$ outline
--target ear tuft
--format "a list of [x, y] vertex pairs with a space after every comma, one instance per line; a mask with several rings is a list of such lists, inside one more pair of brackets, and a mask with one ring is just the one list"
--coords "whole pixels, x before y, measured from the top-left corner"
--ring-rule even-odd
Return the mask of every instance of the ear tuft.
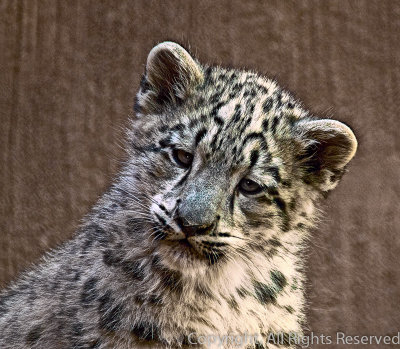
[[321, 120], [300, 120], [296, 126], [297, 132], [301, 139], [302, 149], [298, 157], [302, 166], [305, 171], [305, 179], [312, 183], [317, 185], [323, 191], [327, 191], [332, 189], [336, 186], [344, 171], [346, 166], [354, 156], [357, 149], [357, 140], [352, 130], [347, 126], [339, 121], [323, 119]]
[[147, 59], [146, 70], [136, 102], [139, 106], [138, 110], [152, 112], [156, 112], [163, 108], [167, 105], [171, 107], [177, 105], [189, 95], [196, 86], [202, 82], [203, 78], [202, 68], [183, 47], [173, 42], [163, 42], [154, 47], [150, 52]]

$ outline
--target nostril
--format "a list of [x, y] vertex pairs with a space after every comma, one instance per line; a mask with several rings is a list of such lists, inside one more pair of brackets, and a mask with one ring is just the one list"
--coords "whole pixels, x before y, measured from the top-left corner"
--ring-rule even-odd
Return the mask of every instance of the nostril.
[[214, 222], [210, 224], [204, 225], [206, 224], [200, 225], [195, 225], [185, 224], [186, 222], [180, 217], [176, 219], [177, 224], [187, 237], [194, 236], [211, 234], [210, 233], [214, 230], [215, 224]]
[[189, 222], [184, 221], [181, 217], [177, 217], [176, 220], [176, 222], [179, 227], [183, 232], [185, 228], [186, 227], [191, 226], [187, 223]]

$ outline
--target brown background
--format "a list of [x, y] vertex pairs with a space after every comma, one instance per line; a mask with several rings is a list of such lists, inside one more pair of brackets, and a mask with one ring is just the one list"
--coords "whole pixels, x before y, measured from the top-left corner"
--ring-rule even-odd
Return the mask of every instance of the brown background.
[[393, 334], [400, 330], [399, 147], [400, 53], [400, 1], [212, 1], [17, 1], [1, 0], [0, 5], [0, 118], [0, 287], [4, 285], [45, 251], [71, 236], [83, 216], [110, 182], [117, 169], [115, 158], [121, 155], [120, 143], [121, 131], [132, 108], [133, 100], [148, 52], [155, 43], [170, 39], [189, 45], [202, 61], [256, 69], [278, 79], [280, 83], [296, 93], [314, 113], [337, 118], [353, 126], [359, 139], [359, 151], [342, 183], [325, 203], [325, 214], [309, 250], [308, 270], [309, 284], [309, 329], [316, 333], [333, 334], [339, 330], [352, 334]]

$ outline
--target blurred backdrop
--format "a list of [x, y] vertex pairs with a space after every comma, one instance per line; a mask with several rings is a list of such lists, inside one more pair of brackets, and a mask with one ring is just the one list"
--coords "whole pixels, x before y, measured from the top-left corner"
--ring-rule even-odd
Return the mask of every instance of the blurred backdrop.
[[352, 126], [359, 138], [359, 150], [342, 182], [324, 204], [325, 214], [313, 237], [307, 254], [308, 294], [308, 329], [317, 334], [334, 334], [337, 330], [352, 334], [394, 334], [400, 331], [400, 212], [399, 208], [400, 142], [399, 122], [400, 78], [400, 2], [384, 0], [322, 1], [177, 0], [171, 1], [69, 1], [1, 0], [0, 8], [0, 286], [4, 286], [45, 251], [71, 237], [80, 220], [110, 183], [118, 168], [117, 160], [122, 154], [120, 141], [149, 50], [160, 41], [175, 40], [185, 45], [204, 62], [254, 69], [275, 78], [298, 97], [316, 114], [336, 118]]

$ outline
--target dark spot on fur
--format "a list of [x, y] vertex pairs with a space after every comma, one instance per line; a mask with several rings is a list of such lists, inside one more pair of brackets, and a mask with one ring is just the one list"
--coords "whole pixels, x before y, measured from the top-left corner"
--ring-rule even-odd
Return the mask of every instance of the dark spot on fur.
[[141, 281], [145, 278], [145, 273], [139, 261], [123, 260], [121, 263], [122, 270], [130, 277], [136, 280]]
[[196, 147], [205, 136], [207, 132], [208, 131], [204, 128], [202, 129], [196, 134], [195, 139], [195, 145]]
[[293, 284], [291, 285], [291, 289], [293, 290], [297, 290], [298, 288], [298, 282], [296, 278], [293, 279]]
[[248, 291], [245, 288], [241, 287], [240, 288], [236, 288], [236, 290], [240, 298], [241, 296], [242, 300], [244, 298], [248, 295]]
[[83, 328], [83, 324], [79, 322], [77, 322], [73, 324], [72, 327], [73, 336], [78, 338], [83, 336], [84, 333]]
[[99, 298], [99, 305], [98, 310], [100, 315], [100, 319], [99, 324], [100, 328], [112, 332], [118, 330], [121, 319], [123, 307], [122, 304], [113, 305], [114, 300], [111, 296], [111, 291], [107, 291], [104, 295]]
[[169, 137], [165, 137], [165, 138], [160, 140], [159, 143], [159, 145], [163, 148], [170, 146], [171, 142], [170, 144], [171, 140], [171, 137], [167, 136]]
[[282, 94], [283, 93], [279, 92], [276, 97], [277, 103], [277, 109], [279, 109], [282, 105]]
[[292, 185], [290, 181], [288, 180], [282, 180], [282, 186], [286, 188], [291, 188]]
[[275, 181], [279, 183], [281, 180], [280, 172], [278, 167], [272, 166], [267, 168], [267, 172], [275, 179]]
[[158, 256], [155, 256], [152, 262], [152, 264], [154, 268], [158, 273], [161, 277], [164, 284], [166, 286], [171, 290], [178, 293], [179, 294], [181, 293], [183, 289], [181, 280], [182, 276], [180, 271], [174, 270], [169, 269], [161, 264]]
[[82, 251], [84, 254], [92, 247], [95, 242], [98, 242], [103, 246], [107, 244], [109, 240], [109, 236], [108, 235], [103, 228], [96, 224], [91, 224], [85, 228], [85, 241], [82, 247]]
[[229, 233], [221, 232], [216, 234], [218, 235], [216, 236], [225, 237], [229, 237], [233, 236]]
[[227, 245], [227, 243], [214, 241], [202, 241], [202, 244], [206, 246], [213, 247], [222, 247]]
[[253, 284], [256, 298], [258, 299], [260, 303], [264, 305], [270, 303], [274, 303], [276, 300], [276, 292], [273, 287], [270, 286], [258, 281], [254, 281]]
[[284, 308], [286, 309], [288, 313], [292, 314], [294, 311], [293, 307], [289, 306], [285, 306]]
[[277, 197], [273, 199], [274, 203], [278, 206], [278, 208], [284, 212], [286, 212], [286, 204], [284, 200], [278, 197]]
[[142, 321], [142, 322], [135, 324], [131, 329], [131, 333], [136, 336], [139, 340], [146, 341], [159, 340], [160, 338], [160, 331], [157, 325], [148, 322]]
[[89, 279], [85, 282], [83, 286], [83, 290], [81, 294], [81, 301], [84, 306], [88, 306], [97, 299], [98, 294], [97, 291], [96, 287], [98, 282], [98, 279], [93, 277]]
[[80, 280], [82, 272], [80, 271], [76, 271], [73, 278], [73, 282], [74, 280], [75, 282]]
[[279, 291], [283, 289], [287, 284], [287, 280], [286, 278], [280, 271], [276, 270], [272, 270], [271, 273], [271, 279], [273, 283], [277, 286], [277, 290]]
[[167, 222], [166, 221], [163, 217], [159, 216], [156, 212], [155, 214], [156, 218], [158, 219], [161, 224], [165, 226]]
[[224, 121], [218, 116], [214, 116], [214, 120], [215, 122], [218, 126], [222, 126], [224, 125]]
[[279, 119], [280, 121], [279, 117], [275, 116], [273, 119], [271, 127], [272, 134], [273, 132], [275, 135], [277, 127], [279, 123]]
[[306, 228], [306, 225], [303, 223], [298, 223], [297, 226], [297, 228], [302, 229]]
[[198, 125], [199, 124], [199, 120], [197, 119], [192, 119], [191, 121], [190, 119], [189, 125], [189, 129], [191, 129]]
[[[208, 118], [208, 116], [207, 115], [203, 113], [204, 114], [201, 114], [199, 119], [196, 121], [199, 121], [195, 124], [198, 125], [199, 123], [203, 123], [203, 124], [207, 122]], [[192, 128], [190, 127], [189, 127], [190, 129]]]
[[239, 306], [237, 302], [233, 296], [230, 296], [227, 301], [228, 305], [237, 312], [239, 312]]
[[40, 325], [35, 327], [29, 331], [26, 337], [26, 344], [31, 345], [32, 345], [36, 344], [42, 335], [43, 330], [41, 326]]
[[114, 254], [115, 253], [111, 250], [105, 250], [103, 253], [103, 262], [108, 266], [116, 266], [121, 263], [121, 258], [120, 258]]
[[250, 167], [252, 167], [256, 164], [259, 157], [259, 152], [256, 150], [252, 150], [250, 157]]
[[232, 215], [234, 211], [234, 204], [235, 198], [235, 194], [232, 194], [229, 200], [229, 210]]
[[217, 263], [224, 255], [225, 254], [221, 251], [218, 251], [214, 249], [209, 249], [211, 250], [203, 250], [203, 254], [204, 256], [207, 260], [209, 265], [213, 265]]
[[[266, 196], [268, 195], [266, 195], [259, 197], [258, 200], [261, 204], [262, 203], [268, 205], [272, 205], [272, 201], [271, 199]], [[267, 187], [267, 191], [268, 193], [268, 189]]]
[[176, 185], [176, 187], [178, 187], [182, 185], [186, 180], [190, 172], [188, 170], [182, 177]]
[[184, 131], [185, 129], [185, 125], [181, 123], [179, 123], [175, 125], [171, 128], [171, 131]]
[[263, 106], [263, 110], [266, 115], [270, 110], [271, 110], [273, 106], [273, 102], [272, 98], [267, 98], [264, 103]]
[[[252, 132], [251, 132], [244, 138], [243, 143], [241, 147], [241, 149], [244, 149], [245, 145], [250, 141], [257, 139], [259, 139], [262, 146], [266, 149], [267, 147], [267, 145], [264, 137], [262, 133]], [[241, 151], [240, 152], [241, 154]]]
[[[159, 147], [155, 144], [150, 144], [148, 145], [143, 147], [141, 151], [142, 152], [152, 152], [156, 153], [160, 152], [161, 148]], [[138, 181], [142, 180], [142, 178], [139, 174], [135, 174], [135, 179], [139, 180]]]
[[289, 215], [288, 215], [284, 212], [283, 212], [278, 215], [282, 218], [282, 221], [280, 225], [279, 225], [282, 232], [288, 232], [291, 228], [290, 222]]
[[269, 121], [268, 119], [264, 119], [262, 123], [262, 127], [265, 132], [269, 131], [268, 130], [269, 125]]
[[266, 186], [265, 190], [266, 190], [269, 195], [275, 196], [279, 196], [279, 191], [278, 193], [277, 187], [273, 186]]
[[163, 299], [160, 296], [156, 295], [151, 295], [145, 300], [149, 301], [147, 302], [153, 305], [158, 305], [163, 303]]
[[[225, 105], [225, 102], [221, 101], [220, 101], [213, 107], [210, 113], [211, 117], [213, 117], [216, 123], [220, 125], [218, 126], [222, 126], [219, 121], [222, 121], [222, 125], [223, 123], [222, 119], [217, 116], [219, 115], [217, 115], [221, 107]], [[215, 118], [217, 118], [220, 120], [215, 120]]]
[[268, 240], [269, 244], [275, 247], [279, 247], [283, 245], [281, 243], [278, 239], [274, 237]]

